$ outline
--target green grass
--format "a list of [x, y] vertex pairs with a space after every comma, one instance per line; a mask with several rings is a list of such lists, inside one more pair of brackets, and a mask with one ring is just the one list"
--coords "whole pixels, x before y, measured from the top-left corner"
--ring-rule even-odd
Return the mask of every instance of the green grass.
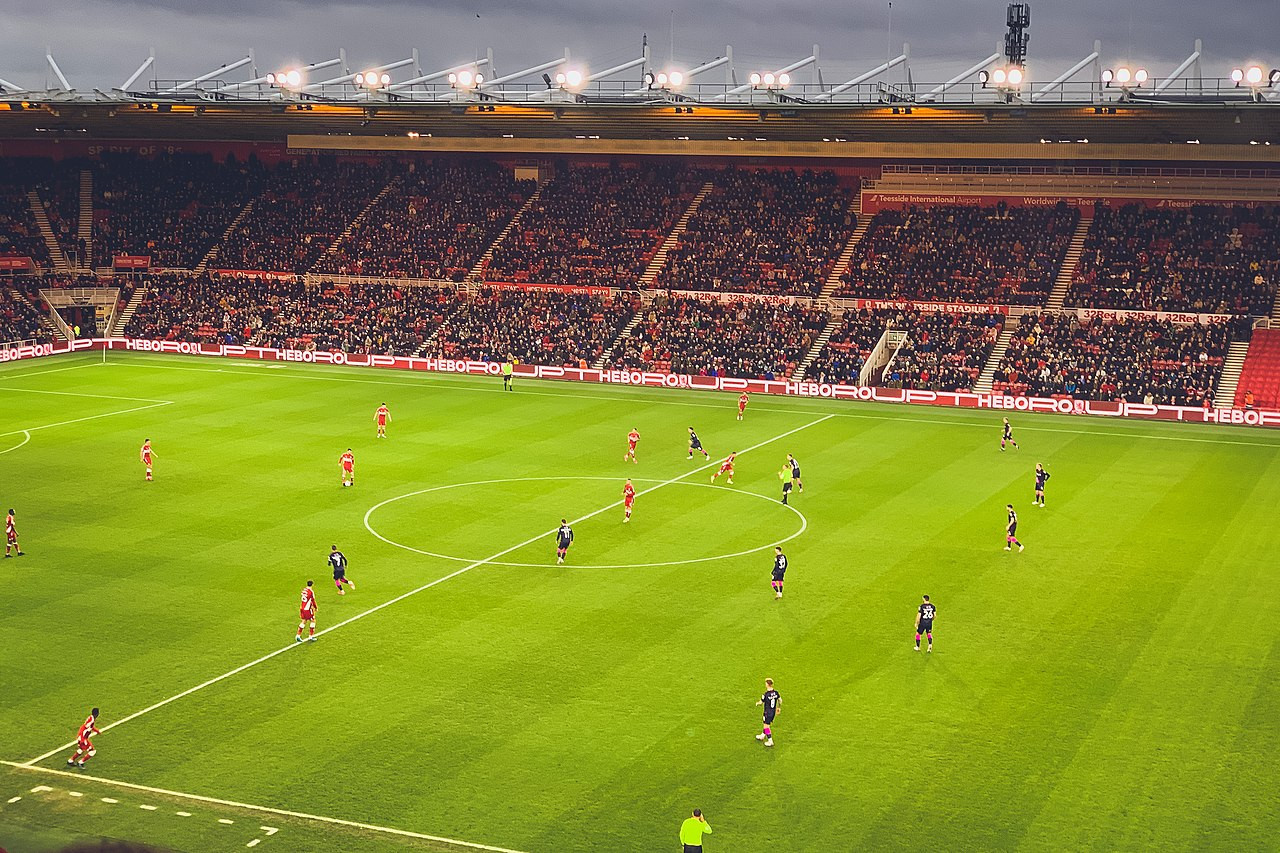
[[[1013, 418], [1021, 451], [998, 452], [999, 414], [757, 397], [739, 424], [732, 395], [525, 382], [503, 394], [497, 380], [116, 354], [104, 365], [81, 355], [0, 368], [0, 433], [104, 415], [42, 430], [0, 460], [0, 505], [16, 507], [25, 557], [6, 561], [0, 636], [0, 758], [22, 762], [68, 741], [92, 704], [107, 724], [290, 644], [303, 581], [316, 579], [322, 629], [537, 537], [537, 541], [487, 562], [100, 735], [89, 774], [139, 785], [530, 851], [674, 850], [677, 824], [697, 805], [715, 827], [707, 851], [898, 849], [1272, 849], [1280, 828], [1271, 767], [1280, 745], [1280, 663], [1269, 617], [1278, 607], [1275, 512], [1280, 505], [1280, 434], [1239, 429], [1026, 415]], [[236, 849], [261, 836], [260, 850], [364, 851], [455, 847], [0, 766], [0, 848], [41, 852], [86, 837], [130, 838], [180, 851]], [[685, 458], [685, 427], [693, 424], [714, 456], [745, 448], [734, 486], [704, 487], [712, 472]], [[578, 523], [568, 566], [555, 567], [552, 528], [615, 503], [626, 475], [643, 491], [629, 526], [616, 506]], [[784, 699], [772, 751], [755, 742], [763, 677], [773, 676]], [[802, 525], [782, 602], [769, 590], [770, 546]], [[913, 612], [923, 592], [939, 605], [934, 654], [911, 652]], [[785, 453], [803, 462], [806, 491], [793, 499], [804, 520], [775, 503]], [[323, 561], [330, 543], [345, 549], [357, 591], [339, 599]], [[370, 506], [412, 492], [492, 479], [509, 481], [425, 492], [377, 508], [369, 522], [381, 535], [434, 557], [381, 542], [363, 526]], [[1017, 505], [1026, 553], [1003, 552], [1004, 505]], [[1051, 470], [1047, 510], [1030, 506], [1034, 462]], [[156, 482], [144, 483], [136, 448], [149, 435], [157, 450]], [[339, 489], [337, 455], [356, 449], [358, 486]], [[371, 413], [385, 399], [394, 414], [388, 441], [374, 441]], [[625, 434], [640, 429], [640, 465], [624, 465]], [[21, 432], [0, 437], [0, 451], [24, 440]], [[637, 569], [585, 566], [676, 562]], [[65, 752], [38, 765], [61, 769]]]

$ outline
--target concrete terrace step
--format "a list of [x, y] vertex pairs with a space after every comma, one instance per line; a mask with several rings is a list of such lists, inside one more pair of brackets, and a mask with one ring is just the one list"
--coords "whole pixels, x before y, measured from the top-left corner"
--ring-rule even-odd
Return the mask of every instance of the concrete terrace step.
[[857, 226], [842, 250], [826, 279], [820, 294], [820, 298], [829, 298], [839, 289], [842, 277], [847, 271], [857, 247], [868, 231], [871, 217], [862, 217], [860, 213], [861, 207], [860, 193], [854, 200], [850, 208], [858, 217]]
[[535, 190], [526, 201], [516, 212], [487, 248], [470, 270], [468, 276], [468, 280], [479, 280], [483, 275], [486, 265], [492, 257], [495, 250], [518, 224], [524, 215], [540, 197], [543, 188], [550, 179], [541, 180]]
[[840, 325], [842, 317], [832, 314], [821, 332], [815, 339], [805, 356], [791, 376], [792, 381], [799, 382], [804, 380], [807, 370], [811, 366]]
[[1004, 325], [978, 379], [975, 384], [973, 390], [979, 393], [986, 393], [991, 392], [995, 373], [1004, 355], [1008, 349], [1014, 332], [1017, 327], [1017, 318], [1011, 317], [1006, 318]]
[[1224, 361], [1214, 397], [1215, 408], [1224, 409], [1233, 407], [1241, 375], [1249, 347], [1249, 341], [1236, 341], [1231, 343]]
[[618, 334], [610, 345], [592, 365], [592, 369], [604, 369], [609, 362], [615, 350], [634, 330], [641, 321], [644, 307], [634, 313], [630, 320]]
[[54, 235], [46, 210], [36, 190], [32, 189], [27, 192], [28, 203], [50, 256], [54, 270], [63, 273], [70, 273], [71, 269], [63, 248]]
[[1076, 272], [1092, 222], [1091, 219], [1082, 218], [1078, 223], [1064, 256], [1063, 262], [1055, 278], [1054, 286], [1047, 300], [1046, 309], [1052, 311], [1062, 310], [1067, 295], [1073, 283]]
[[709, 181], [704, 184], [670, 232], [664, 239], [647, 266], [640, 280], [640, 288], [650, 288], [666, 264], [670, 251], [675, 248], [692, 218], [696, 214], [702, 203], [714, 188], [713, 182]]

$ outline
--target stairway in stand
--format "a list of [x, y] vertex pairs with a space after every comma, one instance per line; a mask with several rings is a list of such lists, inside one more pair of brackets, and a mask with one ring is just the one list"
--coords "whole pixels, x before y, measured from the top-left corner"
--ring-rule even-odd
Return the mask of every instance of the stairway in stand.
[[355, 218], [351, 220], [342, 232], [316, 260], [309, 271], [314, 274], [318, 273], [320, 265], [337, 251], [338, 247], [349, 238], [352, 232], [361, 225], [373, 208], [385, 198], [398, 184], [400, 180], [400, 176], [394, 176], [384, 187], [362, 210]]
[[1228, 409], [1234, 406], [1245, 361], [1250, 345], [1250, 341], [1232, 341], [1225, 357], [1214, 396], [1214, 407], [1220, 409]]
[[1074, 281], [1075, 273], [1084, 249], [1084, 245], [1092, 223], [1092, 219], [1080, 218], [1064, 256], [1062, 264], [1055, 279], [1054, 285], [1046, 303], [1046, 311], [1059, 311], [1063, 309], [1066, 297]]
[[821, 290], [819, 298], [824, 299], [831, 298], [840, 286], [842, 278], [848, 269], [857, 246], [868, 231], [872, 217], [862, 217], [861, 212], [861, 197], [860, 192], [850, 205], [850, 211], [858, 217], [857, 226], [845, 245], [828, 275]]
[[61, 273], [70, 273], [71, 269], [63, 249], [53, 232], [46, 210], [36, 190], [31, 188], [27, 194], [30, 209], [39, 228], [50, 257], [54, 271]]
[[250, 199], [223, 232], [220, 240], [213, 245], [193, 270], [194, 275], [202, 275], [217, 258], [220, 252], [220, 246], [228, 240], [233, 232], [253, 210], [256, 199]]
[[633, 315], [629, 321], [615, 338], [608, 348], [603, 351], [600, 357], [592, 363], [592, 368], [599, 370], [605, 369], [617, 348], [627, 339], [642, 320], [645, 307], [641, 306]]
[[31, 305], [39, 315], [40, 328], [45, 340], [66, 341], [67, 337], [57, 326], [47, 312], [41, 310], [22, 292], [14, 288], [8, 288], [11, 299]]
[[1020, 318], [1010, 315], [1005, 318], [1004, 324], [995, 344], [973, 388], [976, 393], [991, 393], [995, 373], [1010, 344], [1014, 332], [1018, 327]]
[[93, 177], [91, 169], [81, 170], [80, 177], [79, 202], [78, 240], [84, 244], [84, 257], [78, 258], [80, 269], [92, 273], [94, 268], [93, 259], [94, 255], [93, 246]]
[[139, 308], [149, 291], [147, 285], [140, 285], [135, 289], [125, 307], [113, 323], [109, 333], [113, 337], [123, 336], [129, 322]]
[[842, 316], [833, 313], [821, 332], [815, 339], [805, 356], [791, 376], [791, 381], [800, 382], [804, 380], [807, 370], [813, 363], [842, 322]]
[[666, 264], [669, 253], [678, 243], [680, 238], [687, 229], [688, 224], [706, 198], [713, 190], [713, 182], [708, 181], [701, 187], [671, 231], [665, 238], [649, 262], [638, 283], [641, 288], [647, 289], [651, 287]]
[[536, 202], [540, 197], [542, 189], [550, 179], [540, 180], [534, 192], [516, 212], [511, 219], [490, 244], [484, 253], [476, 262], [468, 273], [468, 280], [477, 281], [482, 280], [487, 264], [491, 259], [495, 249], [509, 234], [521, 220], [523, 216]]

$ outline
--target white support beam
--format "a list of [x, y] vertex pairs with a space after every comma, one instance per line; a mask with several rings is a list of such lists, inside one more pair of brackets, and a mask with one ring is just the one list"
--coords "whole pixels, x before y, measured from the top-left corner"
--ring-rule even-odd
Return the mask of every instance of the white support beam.
[[368, 71], [384, 72], [415, 64], [416, 60], [413, 56], [409, 58], [354, 72], [350, 72], [338, 77], [304, 86], [302, 91], [309, 91], [330, 85], [345, 83], [354, 80], [358, 74]]
[[1201, 40], [1197, 39], [1194, 48], [1193, 53], [1189, 56], [1171, 72], [1169, 76], [1156, 86], [1153, 94], [1158, 95], [1162, 93], [1167, 89], [1189, 69], [1198, 62], [1201, 57], [1201, 51], [1202, 45]]
[[6, 80], [4, 78], [0, 78], [0, 87], [2, 87], [11, 93], [15, 93], [28, 91], [26, 88]]
[[1060, 86], [1077, 73], [1100, 58], [1101, 41], [1095, 41], [1093, 51], [1088, 55], [1036, 92], [1031, 95], [1031, 101], [1038, 101], [1046, 94]]
[[[566, 49], [564, 57], [543, 63], [485, 82], [485, 88], [499, 86], [505, 83], [517, 80], [531, 75], [558, 67], [570, 61], [570, 52]], [[471, 67], [467, 65], [460, 68]]]
[[153, 47], [150, 52], [149, 56], [128, 79], [123, 82], [120, 86], [116, 88], [116, 91], [127, 91], [134, 83], [147, 69], [153, 65], [155, 58], [155, 52]]
[[1001, 58], [1003, 54], [998, 51], [985, 59], [940, 85], [935, 87], [923, 96], [920, 100], [930, 100], [977, 73]]
[[252, 56], [247, 55], [232, 63], [224, 65], [190, 80], [184, 82], [162, 92], [159, 94], [172, 94], [192, 88], [201, 83], [214, 78], [220, 75], [237, 69], [252, 62]]
[[[731, 61], [728, 56], [723, 56], [707, 62], [686, 71], [682, 71], [683, 76], [686, 83], [696, 76], [705, 72], [721, 66], [729, 64]], [[627, 95], [640, 95], [654, 90], [642, 87], [631, 91]]]
[[[221, 86], [215, 91], [222, 92], [229, 92], [256, 85], [260, 85], [267, 82], [266, 74], [243, 82]], [[335, 66], [341, 63], [341, 58], [336, 58], [307, 65], [297, 70], [305, 74], [313, 71]]]
[[[775, 74], [780, 75], [784, 73], [789, 74], [794, 71], [812, 64], [816, 63], [817, 59], [816, 53], [777, 70]], [[752, 89], [751, 85], [748, 83], [736, 86], [725, 93], [716, 97], [714, 100], [724, 100], [729, 96], [742, 93]]]
[[645, 55], [602, 71], [591, 74], [584, 79], [584, 83], [593, 82], [647, 63], [649, 57]]
[[834, 87], [828, 91], [815, 95], [814, 100], [827, 100], [834, 96], [863, 83], [907, 61], [908, 55], [905, 44], [902, 54], [881, 64], [870, 70]]
[[[413, 78], [397, 83], [390, 84], [384, 91], [393, 91], [405, 89], [421, 83], [429, 82], [435, 80], [445, 78], [451, 73], [458, 73], [465, 70], [473, 70], [481, 66], [487, 66], [489, 62], [488, 56], [479, 59], [426, 74], [421, 74]], [[490, 85], [488, 80], [485, 85]]]
[[48, 48], [46, 54], [46, 60], [58, 81], [62, 90], [68, 92], [73, 91], [67, 79], [59, 67], [51, 52], [51, 48]]

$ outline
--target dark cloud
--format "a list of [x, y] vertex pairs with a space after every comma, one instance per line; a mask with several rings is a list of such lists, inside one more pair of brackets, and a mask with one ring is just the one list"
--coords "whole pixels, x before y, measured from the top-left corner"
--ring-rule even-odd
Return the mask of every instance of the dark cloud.
[[[499, 71], [507, 72], [558, 55], [566, 48], [599, 69], [638, 55], [641, 36], [647, 32], [655, 60], [665, 62], [673, 47], [677, 62], [691, 64], [719, 55], [732, 43], [740, 70], [775, 67], [808, 54], [815, 42], [820, 45], [825, 80], [834, 81], [878, 63], [910, 41], [916, 81], [943, 80], [993, 51], [1004, 30], [1004, 2], [980, 0], [895, 0], [891, 35], [887, 0], [668, 0], [667, 4], [614, 0], [380, 0], [376, 3], [347, 0], [219, 0], [85, 0], [81, 2], [18, 0], [0, 25], [0, 77], [39, 88], [52, 80], [43, 58], [43, 47], [49, 44], [72, 83], [80, 89], [118, 85], [154, 47], [157, 53], [156, 76], [166, 80], [192, 77], [253, 50], [260, 70], [333, 56], [345, 46], [353, 68], [394, 60], [420, 49], [424, 67], [442, 68], [495, 50]], [[1159, 77], [1189, 53], [1195, 37], [1205, 40], [1205, 75], [1215, 76], [1248, 59], [1280, 66], [1280, 49], [1274, 40], [1276, 0], [1235, 0], [1228, 6], [1189, 0], [1045, 0], [1033, 4], [1030, 50], [1033, 76], [1046, 80], [1090, 50], [1094, 39], [1102, 39], [1104, 60], [1143, 62]]]

